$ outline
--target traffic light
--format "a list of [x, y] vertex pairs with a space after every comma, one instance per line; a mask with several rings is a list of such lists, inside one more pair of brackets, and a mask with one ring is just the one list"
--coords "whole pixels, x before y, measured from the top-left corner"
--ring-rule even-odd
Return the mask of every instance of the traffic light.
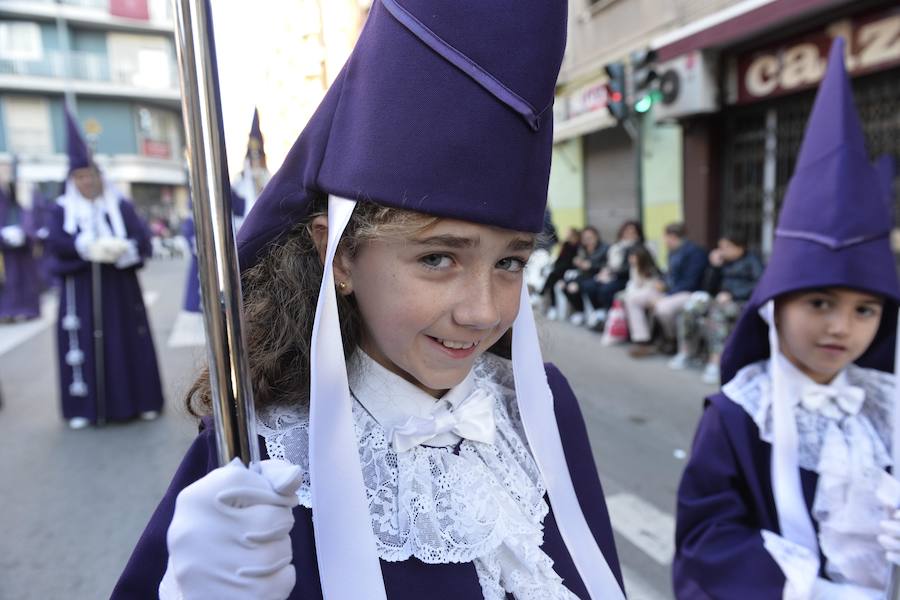
[[608, 63], [604, 68], [609, 80], [606, 85], [607, 99], [607, 107], [611, 115], [620, 123], [624, 121], [628, 118], [629, 111], [626, 101], [626, 73], [625, 66], [623, 62]]
[[649, 111], [654, 102], [658, 101], [660, 96], [658, 88], [658, 75], [655, 69], [656, 51], [646, 48], [631, 53], [630, 58], [632, 73], [634, 108], [636, 113], [645, 113]]

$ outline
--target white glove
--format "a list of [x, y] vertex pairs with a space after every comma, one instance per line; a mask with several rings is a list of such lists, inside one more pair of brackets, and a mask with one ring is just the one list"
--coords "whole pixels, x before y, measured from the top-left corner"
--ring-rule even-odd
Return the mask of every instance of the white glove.
[[137, 243], [131, 239], [125, 240], [128, 244], [126, 249], [118, 258], [115, 262], [116, 268], [123, 269], [131, 267], [137, 264], [141, 261], [141, 258], [137, 248]]
[[17, 225], [9, 225], [0, 229], [0, 234], [6, 244], [12, 247], [17, 248], [24, 246], [26, 241], [26, 237], [22, 228]]
[[817, 578], [812, 589], [812, 593], [809, 600], [882, 600], [885, 592], [869, 588], [849, 584], [837, 584], [821, 578]]
[[103, 237], [93, 241], [89, 246], [88, 253], [91, 262], [114, 264], [129, 249], [129, 241], [114, 237]]
[[888, 561], [894, 565], [900, 566], [900, 510], [892, 512], [890, 519], [881, 521], [880, 525], [881, 533], [877, 538], [880, 545], [884, 548]]
[[86, 261], [90, 262], [92, 261], [91, 254], [91, 248], [95, 240], [93, 234], [86, 232], [82, 232], [75, 237], [74, 244], [76, 250], [81, 258]]
[[296, 580], [289, 534], [294, 524], [292, 508], [298, 504], [296, 493], [302, 479], [301, 468], [281, 460], [267, 460], [260, 463], [261, 473], [246, 468], [236, 459], [227, 465], [214, 470], [179, 493], [167, 537], [169, 568], [160, 587], [160, 592], [166, 591], [166, 598], [173, 598], [171, 580], [174, 576], [179, 594], [187, 600], [196, 598], [282, 600], [290, 595]]

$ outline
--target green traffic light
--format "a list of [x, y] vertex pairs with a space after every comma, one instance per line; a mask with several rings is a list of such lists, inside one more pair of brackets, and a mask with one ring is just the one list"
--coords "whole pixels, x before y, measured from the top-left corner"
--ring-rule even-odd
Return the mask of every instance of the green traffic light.
[[649, 111], [652, 106], [653, 102], [652, 96], [648, 94], [640, 98], [635, 104], [634, 108], [637, 113], [645, 113]]

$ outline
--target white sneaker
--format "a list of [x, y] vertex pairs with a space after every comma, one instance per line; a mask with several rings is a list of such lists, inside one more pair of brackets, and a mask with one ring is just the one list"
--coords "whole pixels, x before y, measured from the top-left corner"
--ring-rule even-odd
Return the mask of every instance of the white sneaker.
[[585, 320], [585, 316], [583, 312], [577, 312], [572, 314], [569, 318], [570, 323], [576, 326], [581, 326]]
[[718, 364], [710, 363], [706, 365], [701, 378], [704, 383], [712, 385], [720, 385], [720, 370]]
[[607, 315], [607, 311], [603, 309], [595, 309], [589, 313], [587, 317], [586, 324], [590, 328], [594, 328], [600, 323], [605, 321]]
[[675, 370], [685, 370], [688, 366], [688, 357], [686, 354], [679, 352], [673, 358], [668, 361], [668, 368]]
[[154, 420], [159, 417], [160, 412], [151, 410], [152, 411], [145, 411], [140, 413], [139, 416], [140, 419], [146, 421], [150, 421]]
[[556, 320], [558, 317], [558, 311], [556, 307], [551, 307], [547, 310], [546, 317], [549, 320]]
[[89, 426], [90, 422], [88, 418], [82, 417], [74, 417], [68, 420], [68, 425], [71, 429], [76, 430], [83, 429]]

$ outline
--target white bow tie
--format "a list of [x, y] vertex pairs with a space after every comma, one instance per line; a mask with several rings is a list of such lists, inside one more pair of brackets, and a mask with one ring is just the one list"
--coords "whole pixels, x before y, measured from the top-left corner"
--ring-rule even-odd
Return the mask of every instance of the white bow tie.
[[861, 388], [847, 385], [835, 387], [809, 383], [804, 385], [801, 395], [801, 403], [803, 407], [812, 412], [818, 412], [831, 419], [840, 419], [847, 415], [854, 415], [859, 413], [865, 399], [865, 391]]
[[490, 444], [494, 442], [495, 426], [493, 413], [494, 403], [493, 397], [482, 389], [477, 389], [454, 408], [447, 400], [438, 400], [431, 415], [424, 417], [409, 416], [401, 425], [394, 428], [391, 436], [394, 449], [397, 453], [405, 452], [442, 434], [449, 432], [466, 439]]

